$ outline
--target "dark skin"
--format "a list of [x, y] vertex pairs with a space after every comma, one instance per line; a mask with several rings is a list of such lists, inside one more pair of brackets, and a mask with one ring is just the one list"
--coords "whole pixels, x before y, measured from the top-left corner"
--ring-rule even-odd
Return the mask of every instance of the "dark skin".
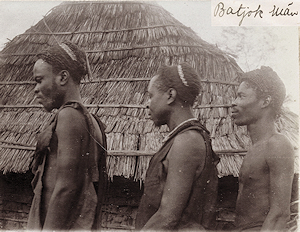
[[77, 197], [82, 189], [84, 168], [84, 161], [81, 155], [87, 153], [87, 147], [88, 135], [86, 131], [86, 127], [83, 116], [75, 109], [65, 108], [59, 113], [57, 127], [55, 132], [57, 139], [51, 146], [53, 149], [48, 158], [45, 167], [43, 198], [43, 212], [46, 213], [45, 218], [44, 229], [57, 229], [64, 228], [69, 222], [69, 215], [72, 211], [72, 207], [76, 204]]
[[[71, 222], [70, 218], [72, 214], [72, 210], [78, 203], [81, 190], [82, 190], [85, 170], [84, 169], [84, 161], [85, 155], [88, 151], [88, 146], [89, 134], [87, 130], [88, 127], [84, 117], [78, 110], [68, 107], [61, 110], [58, 115], [57, 126], [50, 144], [51, 151], [45, 163], [43, 182], [42, 202], [41, 209], [42, 213], [41, 217], [43, 225], [43, 230], [68, 230]], [[79, 91], [79, 86], [75, 83], [67, 70], [63, 70], [58, 73], [54, 73], [51, 66], [42, 60], [38, 60], [35, 65], [34, 70], [34, 77], [37, 82], [35, 89], [36, 95], [47, 111], [58, 108], [69, 101], [77, 101], [81, 102]], [[96, 129], [96, 139], [98, 143], [102, 143], [102, 134], [96, 120], [92, 117], [94, 126]], [[51, 92], [55, 89], [55, 93]]]
[[238, 225], [246, 225], [255, 222], [264, 222], [260, 231], [285, 231], [286, 224], [289, 219], [292, 183], [294, 172], [294, 151], [292, 145], [284, 135], [277, 133], [275, 125], [275, 119], [274, 112], [271, 106], [272, 96], [266, 96], [259, 99], [254, 89], [245, 82], [242, 82], [238, 90], [237, 97], [233, 104], [233, 117], [237, 125], [247, 125], [247, 127], [252, 143], [244, 160], [240, 170], [239, 185], [239, 191], [236, 208], [237, 212], [237, 216], [236, 221]]
[[160, 206], [158, 210], [150, 219], [143, 228], [145, 230], [160, 230], [175, 227], [180, 220], [181, 216], [189, 197], [196, 173], [201, 173], [205, 160], [205, 156], [199, 154], [205, 154], [205, 146], [204, 141], [201, 135], [195, 131], [188, 131], [176, 136], [172, 147], [167, 156], [166, 161], [164, 161], [164, 166], [168, 174]]
[[264, 141], [254, 144], [249, 150], [241, 168], [241, 171], [239, 179], [240, 184], [239, 191], [239, 195], [237, 203], [238, 222], [246, 223], [255, 220], [260, 221], [264, 221], [261, 231], [283, 231], [289, 218], [289, 211], [294, 162], [293, 161], [293, 150], [287, 138], [279, 134], [275, 133]]
[[[181, 219], [182, 213], [185, 208], [190, 195], [195, 176], [202, 172], [205, 159], [206, 149], [203, 137], [198, 132], [190, 130], [177, 135], [171, 148], [163, 164], [167, 173], [167, 177], [159, 209], [149, 220], [145, 225], [142, 230], [161, 230], [175, 228]], [[172, 88], [166, 91], [162, 91], [157, 88], [156, 82], [157, 76], [156, 76], [151, 79], [148, 87], [149, 99], [149, 114], [157, 127], [166, 123], [171, 131], [178, 125], [188, 119], [194, 118], [192, 111], [191, 106], [183, 105], [181, 101], [177, 96], [177, 91]]]

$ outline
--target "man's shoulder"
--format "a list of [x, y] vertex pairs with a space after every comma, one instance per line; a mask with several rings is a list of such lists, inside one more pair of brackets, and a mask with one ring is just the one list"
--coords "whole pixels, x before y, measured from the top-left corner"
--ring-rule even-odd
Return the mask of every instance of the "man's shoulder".
[[180, 133], [175, 137], [175, 140], [189, 141], [191, 140], [196, 141], [200, 140], [204, 140], [203, 137], [199, 131], [195, 129], [190, 129], [192, 130], [187, 130]]
[[182, 148], [187, 150], [200, 149], [204, 149], [205, 147], [204, 139], [200, 132], [196, 130], [188, 130], [176, 135], [173, 146], [174, 145], [178, 148]]
[[268, 149], [272, 150], [272, 151], [276, 150], [281, 151], [283, 149], [293, 149], [293, 147], [291, 143], [288, 138], [284, 135], [279, 133], [277, 133], [270, 137], [266, 144]]
[[65, 107], [58, 112], [57, 119], [57, 124], [60, 125], [61, 125], [67, 128], [68, 127], [76, 127], [80, 128], [81, 127], [85, 127], [86, 122], [85, 121], [84, 115], [78, 110], [72, 107]]
[[[283, 134], [275, 133], [266, 143], [266, 158], [270, 160], [274, 160], [274, 158], [285, 158], [284, 160], [287, 158], [292, 159], [294, 158], [294, 150], [292, 145], [288, 138], [284, 135]], [[283, 161], [283, 160], [284, 159], [276, 159], [278, 160]]]
[[176, 135], [173, 142], [172, 146], [168, 154], [168, 159], [173, 161], [171, 162], [176, 163], [180, 162], [181, 164], [193, 162], [200, 163], [204, 160], [202, 160], [205, 156], [206, 147], [204, 141], [204, 140], [201, 134], [195, 130], [188, 130], [183, 132]]

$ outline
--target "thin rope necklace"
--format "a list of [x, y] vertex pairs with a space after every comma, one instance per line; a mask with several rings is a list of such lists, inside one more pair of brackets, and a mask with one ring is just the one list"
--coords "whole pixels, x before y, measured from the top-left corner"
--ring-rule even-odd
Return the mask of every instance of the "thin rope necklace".
[[178, 128], [188, 122], [196, 120], [197, 121], [199, 120], [196, 118], [191, 118], [189, 119], [188, 119], [182, 122], [178, 125], [171, 131], [169, 133], [163, 140], [163, 143], [165, 143], [174, 133]]

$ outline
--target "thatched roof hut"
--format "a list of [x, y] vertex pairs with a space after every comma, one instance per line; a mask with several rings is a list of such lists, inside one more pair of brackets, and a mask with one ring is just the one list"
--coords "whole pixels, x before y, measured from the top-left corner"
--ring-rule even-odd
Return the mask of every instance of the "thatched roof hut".
[[[249, 143], [246, 128], [234, 126], [230, 116], [230, 104], [234, 98], [242, 71], [233, 58], [216, 47], [204, 41], [189, 28], [183, 25], [157, 4], [148, 2], [99, 2], [65, 2], [54, 8], [40, 21], [25, 32], [6, 44], [0, 55], [3, 61], [0, 68], [0, 169], [3, 173], [12, 172], [22, 173], [28, 171], [36, 141], [35, 136], [43, 127], [51, 115], [43, 111], [41, 106], [34, 102], [32, 71], [36, 53], [57, 41], [70, 40], [86, 50], [90, 63], [92, 78], [87, 78], [81, 82], [81, 91], [84, 103], [92, 113], [97, 114], [107, 126], [108, 147], [109, 153], [107, 163], [109, 176], [118, 175], [143, 180], [151, 155], [160, 147], [163, 135], [167, 133], [167, 127], [158, 128], [147, 118], [146, 103], [148, 99], [146, 92], [148, 82], [162, 63], [171, 64], [186, 61], [193, 65], [201, 77], [203, 89], [194, 106], [195, 114], [211, 132], [213, 148], [222, 157], [218, 167], [220, 176], [231, 175], [237, 176], [242, 159]], [[298, 125], [294, 115], [287, 111], [277, 125], [290, 139], [297, 146]]]

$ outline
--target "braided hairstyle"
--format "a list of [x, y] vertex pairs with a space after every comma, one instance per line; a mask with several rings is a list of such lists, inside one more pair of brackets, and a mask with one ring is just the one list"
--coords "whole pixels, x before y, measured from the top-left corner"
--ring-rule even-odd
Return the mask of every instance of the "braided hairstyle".
[[267, 95], [271, 96], [271, 100], [270, 105], [274, 111], [276, 115], [280, 113], [281, 107], [284, 101], [286, 95], [286, 91], [285, 86], [284, 84], [275, 71], [274, 72], [272, 68], [265, 66], [263, 66], [259, 69], [258, 69], [245, 73], [242, 77], [241, 81], [245, 81], [249, 85], [255, 90], [258, 98], [263, 98], [269, 96]]
[[200, 79], [196, 71], [192, 66], [185, 62], [175, 66], [168, 66], [164, 65], [159, 68], [157, 76], [156, 85], [157, 88], [162, 91], [166, 91], [170, 88], [174, 88], [177, 92], [177, 95], [184, 105], [188, 106], [192, 106], [201, 89]]
[[37, 55], [38, 58], [43, 60], [48, 64], [52, 65], [54, 73], [58, 73], [62, 70], [67, 70], [76, 84], [80, 84], [81, 78], [87, 74], [86, 61], [86, 57], [85, 52], [81, 50], [78, 46], [68, 41], [53, 46], [48, 48]]

